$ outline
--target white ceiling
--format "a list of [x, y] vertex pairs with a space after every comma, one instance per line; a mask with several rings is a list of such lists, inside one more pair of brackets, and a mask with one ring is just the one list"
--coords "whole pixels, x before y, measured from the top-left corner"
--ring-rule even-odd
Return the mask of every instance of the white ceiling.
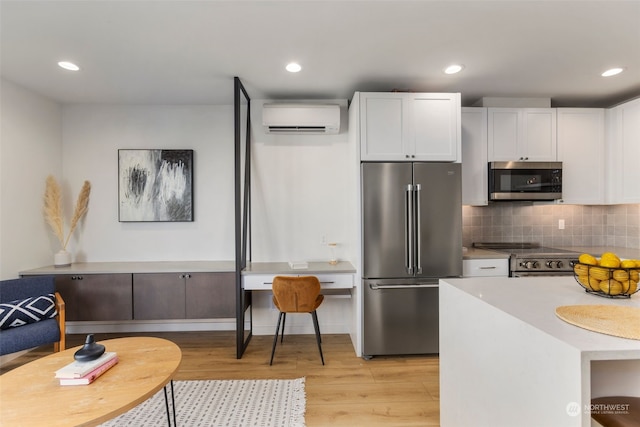
[[[62, 103], [170, 104], [232, 104], [233, 76], [240, 77], [252, 98], [285, 99], [310, 99], [351, 98], [354, 91], [385, 91], [398, 90], [463, 93], [463, 105], [470, 105], [482, 97], [550, 97], [554, 106], [607, 107], [640, 94], [640, 0], [624, 1], [541, 0], [463, 1], [344, 1], [148, 0], [108, 1], [104, 0], [58, 1], [0, 0], [1, 73], [4, 78]], [[74, 74], [56, 67], [59, 60], [75, 61], [83, 70]], [[441, 69], [452, 63], [463, 63], [466, 68], [458, 75], [445, 75]], [[627, 69], [617, 77], [602, 78], [599, 73], [616, 65]], [[303, 66], [301, 73], [288, 74], [283, 67], [293, 59]]]

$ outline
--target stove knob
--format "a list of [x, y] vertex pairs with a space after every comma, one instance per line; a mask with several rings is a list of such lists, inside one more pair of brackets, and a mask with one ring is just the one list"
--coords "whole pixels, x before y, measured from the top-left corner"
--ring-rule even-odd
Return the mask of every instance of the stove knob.
[[538, 268], [538, 263], [535, 261], [528, 261], [525, 263], [525, 267], [528, 269], [533, 269]]
[[553, 263], [554, 265], [554, 261], [548, 261], [547, 260], [546, 265], [548, 268], [552, 268], [554, 267]]
[[560, 269], [564, 267], [563, 261], [560, 260], [556, 262], [556, 266], [559, 270]]

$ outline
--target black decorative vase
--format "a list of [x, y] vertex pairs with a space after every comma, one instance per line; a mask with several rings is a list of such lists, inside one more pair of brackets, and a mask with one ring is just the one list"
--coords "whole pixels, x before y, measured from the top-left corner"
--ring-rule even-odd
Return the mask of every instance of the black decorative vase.
[[95, 342], [93, 334], [88, 334], [86, 338], [84, 346], [82, 348], [75, 352], [74, 357], [75, 360], [84, 362], [85, 361], [90, 361], [96, 359], [102, 355], [105, 351], [105, 346]]

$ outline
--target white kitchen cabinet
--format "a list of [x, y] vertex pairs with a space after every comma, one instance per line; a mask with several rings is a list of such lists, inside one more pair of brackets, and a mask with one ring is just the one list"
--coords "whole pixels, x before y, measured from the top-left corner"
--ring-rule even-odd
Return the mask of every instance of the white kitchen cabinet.
[[556, 128], [557, 124], [556, 109], [552, 108], [488, 108], [488, 161], [557, 161], [557, 141]]
[[462, 166], [462, 205], [468, 205], [479, 206], [488, 205], [488, 186], [487, 127], [487, 108], [475, 107], [462, 107], [461, 124]]
[[460, 132], [460, 94], [456, 93], [361, 93], [353, 99], [360, 104], [360, 127], [361, 161], [442, 161], [459, 162], [461, 155]]
[[607, 164], [606, 172], [607, 178], [607, 203], [616, 204], [640, 203], [640, 98], [614, 107], [606, 112]]
[[508, 258], [504, 258], [492, 259], [483, 258], [481, 259], [463, 259], [463, 277], [508, 277], [509, 273]]
[[563, 164], [563, 193], [562, 202], [568, 204], [578, 204], [593, 205], [605, 203], [605, 110], [594, 108], [558, 108], [557, 113], [557, 138], [558, 158]]

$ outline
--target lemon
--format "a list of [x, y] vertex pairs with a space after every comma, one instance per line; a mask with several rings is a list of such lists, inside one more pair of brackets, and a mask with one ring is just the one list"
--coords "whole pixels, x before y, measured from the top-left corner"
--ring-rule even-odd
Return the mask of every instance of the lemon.
[[597, 265], [597, 261], [595, 257], [590, 254], [584, 253], [579, 256], [579, 261], [581, 264], [596, 265]]
[[623, 285], [619, 282], [613, 279], [605, 280], [600, 282], [600, 290], [606, 294], [611, 295], [620, 295], [623, 291]]
[[594, 278], [598, 280], [606, 280], [610, 278], [610, 270], [609, 270], [605, 268], [597, 267], [593, 267], [589, 269], [589, 276]]
[[627, 292], [628, 294], [632, 294], [636, 292], [638, 287], [638, 281], [630, 280], [629, 283], [629, 288]]
[[615, 258], [609, 257], [607, 258], [601, 258], [599, 265], [602, 267], [613, 268], [619, 268], [620, 266], [620, 260]]
[[634, 268], [636, 265], [636, 261], [634, 260], [623, 260], [622, 262], [621, 260], [620, 267], [623, 268]]
[[583, 275], [578, 275], [578, 280], [583, 286], [589, 290], [598, 291], [600, 291], [600, 281], [591, 277], [590, 277]]
[[630, 282], [627, 278], [627, 280], [619, 280], [622, 286], [622, 293], [627, 294], [630, 289], [631, 285], [630, 286]]
[[578, 275], [588, 275], [589, 267], [585, 265], [581, 264], [576, 264], [574, 267], [574, 272]]
[[614, 270], [612, 275], [613, 279], [617, 280], [621, 282], [629, 280], [630, 275], [629, 274], [626, 270]]
[[637, 270], [630, 270], [629, 275], [631, 280], [636, 281], [636, 282], [640, 281], [640, 272]]
[[610, 252], [605, 252], [601, 255], [601, 259], [607, 259], [611, 258], [618, 259], [619, 261], [619, 257], [614, 253]]

